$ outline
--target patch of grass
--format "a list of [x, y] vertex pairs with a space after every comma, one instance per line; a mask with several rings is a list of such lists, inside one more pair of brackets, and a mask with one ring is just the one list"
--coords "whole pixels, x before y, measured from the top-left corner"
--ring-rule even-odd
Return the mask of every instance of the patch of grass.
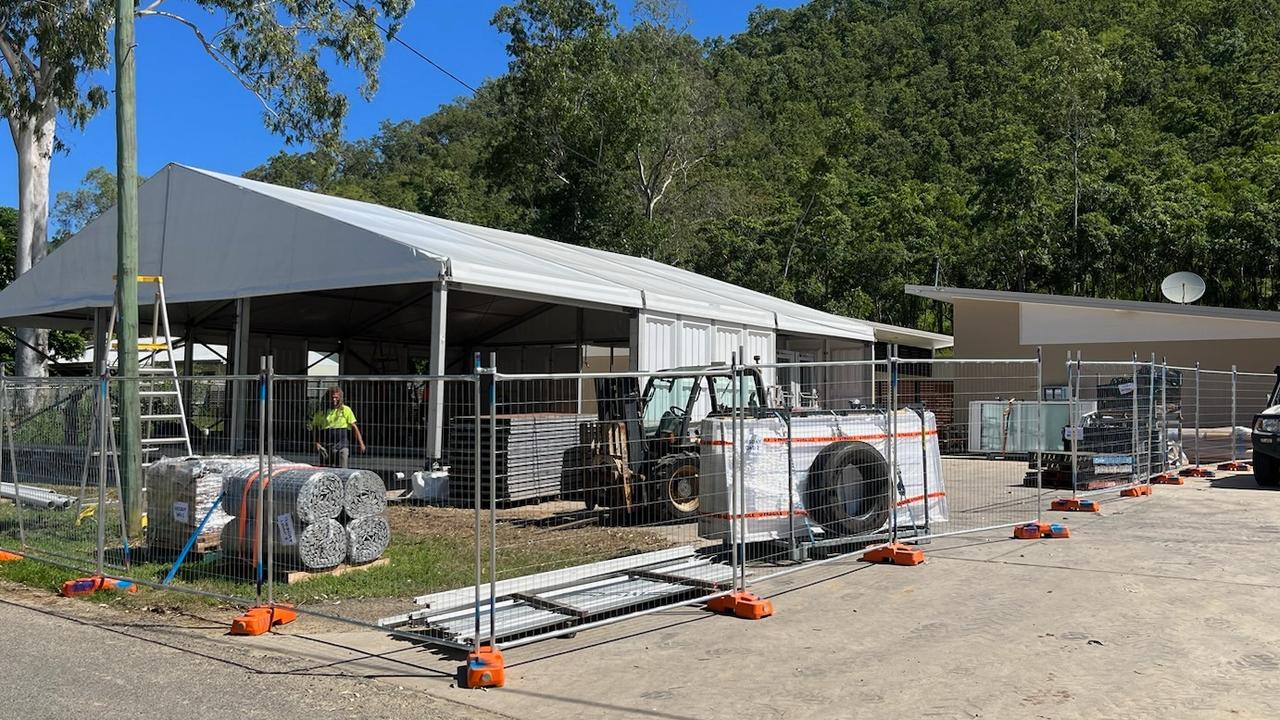
[[[418, 595], [471, 585], [475, 575], [472, 514], [465, 510], [428, 507], [392, 507], [387, 515], [394, 531], [385, 556], [391, 563], [340, 575], [320, 575], [292, 585], [276, 582], [276, 599], [301, 605], [385, 599], [403, 601]], [[670, 541], [644, 530], [587, 526], [569, 529], [551, 529], [508, 522], [501, 518], [497, 531], [499, 580], [670, 546]], [[95, 530], [91, 519], [77, 527], [72, 511], [38, 511], [25, 514], [28, 544], [35, 549], [80, 560], [81, 567], [92, 567]], [[253, 569], [211, 553], [202, 558], [189, 557], [174, 580], [174, 590], [188, 589], [248, 600], [256, 595]], [[155, 583], [161, 582], [172, 566], [172, 557], [148, 558], [145, 548], [135, 548], [130, 567], [124, 570], [117, 526], [107, 529], [109, 573]], [[0, 564], [0, 577], [33, 587], [54, 590], [75, 571], [27, 558], [19, 562]], [[165, 593], [162, 600], [145, 588], [136, 595], [96, 596], [95, 601], [126, 607], [161, 604], [180, 609], [205, 608], [227, 604], [220, 599], [179, 592]], [[0, 505], [0, 544], [17, 548], [15, 507], [7, 503]], [[482, 558], [487, 576], [487, 536]]]

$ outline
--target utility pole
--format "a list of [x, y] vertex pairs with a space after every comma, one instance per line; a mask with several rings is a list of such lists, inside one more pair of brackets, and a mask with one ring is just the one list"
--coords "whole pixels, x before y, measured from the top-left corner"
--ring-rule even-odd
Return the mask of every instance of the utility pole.
[[116, 301], [118, 309], [118, 375], [123, 379], [118, 385], [118, 402], [120, 421], [120, 477], [128, 535], [135, 536], [141, 533], [143, 508], [141, 473], [141, 429], [138, 378], [138, 211], [134, 0], [115, 0], [116, 15], [114, 45], [116, 81], [117, 174], [118, 220], [117, 242]]

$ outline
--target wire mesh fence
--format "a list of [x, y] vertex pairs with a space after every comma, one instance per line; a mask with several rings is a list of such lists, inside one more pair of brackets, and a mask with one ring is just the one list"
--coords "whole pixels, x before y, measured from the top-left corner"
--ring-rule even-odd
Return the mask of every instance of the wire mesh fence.
[[[176, 378], [177, 399], [145, 379], [4, 380], [0, 385], [4, 481], [29, 490], [22, 504], [0, 500], [0, 544], [92, 572], [242, 604], [291, 603], [301, 610], [469, 650], [494, 641], [508, 647], [748, 589], [771, 577], [876, 545], [972, 534], [1006, 538], [1008, 527], [1036, 521], [1052, 497], [1116, 491], [1176, 468], [1187, 451], [1212, 458], [1249, 455], [1246, 432], [1275, 383], [1275, 376], [1167, 367], [1156, 358], [1104, 363], [1071, 359], [1066, 388], [1045, 387], [1042, 360], [888, 360], [720, 365], [645, 373], [502, 374], [491, 357], [462, 376], [275, 376], [266, 362], [260, 376]], [[119, 473], [118, 401], [124, 383], [137, 383], [144, 417], [141, 523], [126, 515], [131, 482]], [[43, 506], [43, 493], [65, 495], [62, 506]], [[1216, 427], [1236, 442], [1212, 445]]]

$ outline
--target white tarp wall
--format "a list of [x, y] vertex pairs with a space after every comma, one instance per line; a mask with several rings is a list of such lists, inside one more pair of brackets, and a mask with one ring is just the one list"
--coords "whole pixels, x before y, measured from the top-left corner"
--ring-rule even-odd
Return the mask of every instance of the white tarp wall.
[[770, 329], [731, 324], [686, 316], [641, 312], [637, 318], [635, 367], [639, 371], [654, 371], [680, 367], [728, 363], [741, 346], [745, 349], [745, 361], [752, 362], [757, 355], [761, 364], [775, 363], [776, 334]]
[[[772, 330], [684, 316], [642, 312], [637, 314], [633, 345], [635, 349], [636, 371], [655, 371], [681, 367], [710, 365], [716, 363], [728, 364], [741, 346], [744, 350], [746, 362], [753, 362], [757, 355], [761, 364], [773, 364], [776, 357], [776, 335]], [[699, 399], [694, 416], [704, 415], [710, 411], [710, 403], [704, 393]], [[768, 368], [762, 372], [766, 386], [774, 385], [774, 369]]]

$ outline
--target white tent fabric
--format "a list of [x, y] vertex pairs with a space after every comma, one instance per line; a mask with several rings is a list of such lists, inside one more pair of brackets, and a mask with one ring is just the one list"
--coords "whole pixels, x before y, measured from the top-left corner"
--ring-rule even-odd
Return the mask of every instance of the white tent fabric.
[[[171, 164], [149, 179], [140, 189], [139, 272], [163, 275], [170, 304], [440, 280], [482, 292], [541, 298], [566, 304], [640, 309], [791, 332], [872, 341], [876, 332], [869, 323], [826, 313], [650, 260], [569, 245], [527, 235], [491, 229]], [[100, 217], [0, 293], [0, 320], [12, 324], [40, 324], [41, 316], [112, 305], [116, 226], [114, 212]], [[149, 289], [141, 289], [141, 302], [149, 302]]]

